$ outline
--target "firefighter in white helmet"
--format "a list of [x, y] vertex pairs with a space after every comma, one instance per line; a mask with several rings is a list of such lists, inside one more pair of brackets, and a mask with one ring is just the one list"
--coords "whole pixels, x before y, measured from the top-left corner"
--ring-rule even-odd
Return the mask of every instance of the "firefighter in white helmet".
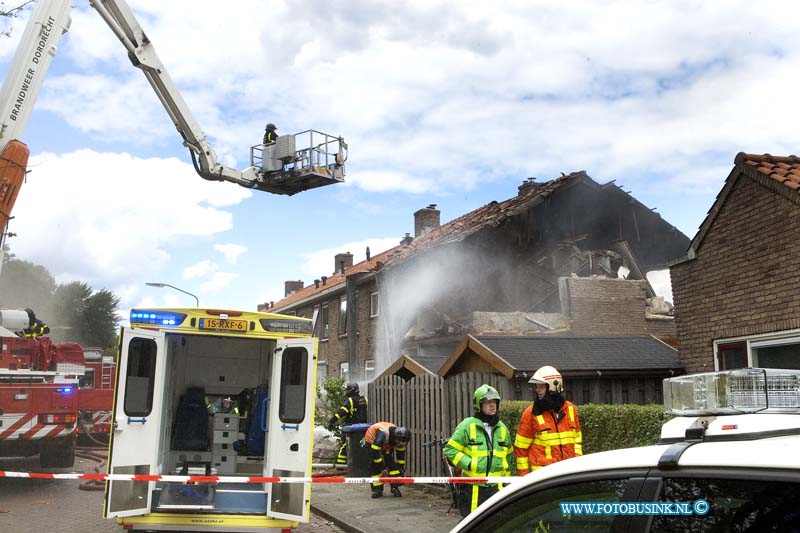
[[553, 366], [543, 366], [537, 370], [529, 382], [535, 385], [535, 402], [525, 409], [521, 417], [514, 443], [514, 451], [516, 458], [516, 465], [519, 475], [525, 475], [531, 471], [561, 460], [582, 455], [582, 437], [577, 408], [563, 397], [563, 380], [561, 374]]

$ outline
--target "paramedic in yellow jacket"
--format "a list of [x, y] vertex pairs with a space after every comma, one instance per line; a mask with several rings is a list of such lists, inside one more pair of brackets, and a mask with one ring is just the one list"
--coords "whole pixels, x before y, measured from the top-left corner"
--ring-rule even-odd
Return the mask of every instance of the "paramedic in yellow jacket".
[[[474, 393], [474, 415], [461, 421], [445, 447], [445, 453], [450, 463], [461, 469], [461, 476], [469, 477], [510, 476], [508, 457], [511, 453], [510, 434], [505, 424], [499, 420], [498, 410], [501, 397], [496, 389], [484, 383]], [[462, 516], [466, 516], [492, 495], [502, 488], [502, 484], [459, 484], [460, 492], [458, 508]]]
[[535, 385], [535, 399], [533, 404], [525, 409], [521, 417], [514, 443], [514, 451], [516, 458], [516, 465], [519, 475], [525, 475], [531, 471], [561, 460], [582, 455], [582, 437], [577, 408], [563, 397], [563, 380], [561, 375], [553, 366], [544, 366], [539, 369], [528, 382]]

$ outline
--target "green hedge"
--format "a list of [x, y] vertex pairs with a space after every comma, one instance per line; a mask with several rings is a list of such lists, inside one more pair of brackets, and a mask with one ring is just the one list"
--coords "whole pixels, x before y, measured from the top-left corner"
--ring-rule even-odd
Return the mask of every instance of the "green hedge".
[[[584, 454], [623, 448], [656, 444], [660, 437], [661, 425], [673, 417], [665, 412], [662, 405], [640, 405], [634, 404], [614, 405], [587, 404], [578, 406], [579, 417], [583, 438], [583, 446]], [[511, 432], [513, 441], [522, 413], [531, 403], [527, 401], [502, 401], [500, 409], [500, 418], [508, 427]], [[513, 465], [511, 470], [516, 473]]]

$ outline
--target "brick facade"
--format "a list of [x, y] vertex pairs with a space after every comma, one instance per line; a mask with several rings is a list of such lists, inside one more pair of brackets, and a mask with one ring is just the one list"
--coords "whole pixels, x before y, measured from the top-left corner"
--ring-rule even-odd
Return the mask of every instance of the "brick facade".
[[608, 336], [653, 335], [668, 342], [676, 337], [674, 321], [669, 317], [660, 317], [648, 319], [646, 315], [646, 292], [644, 282], [640, 282], [613, 278], [564, 278], [560, 281], [565, 284], [569, 299], [568, 312], [571, 318], [571, 334], [579, 336]]
[[[345, 295], [345, 284], [340, 284], [331, 293], [297, 307], [297, 316], [312, 318], [314, 307], [327, 303], [329, 307], [329, 334], [327, 338], [320, 338], [318, 358], [320, 364], [327, 364], [327, 376], [334, 377], [339, 377], [341, 363], [348, 362], [348, 336], [352, 330], [348, 323], [347, 334], [342, 335], [338, 334], [340, 311], [340, 298]], [[377, 339], [378, 317], [370, 317], [370, 294], [376, 291], [376, 282], [372, 279], [358, 286], [357, 305], [357, 324], [358, 336], [356, 350], [358, 358], [360, 374], [356, 374], [352, 368], [350, 372], [354, 379], [362, 379], [365, 361], [377, 359], [374, 348]], [[320, 313], [319, 322], [321, 327], [322, 317]]]
[[[797, 229], [800, 222], [800, 204], [768, 182], [744, 175], [740, 175], [721, 205], [697, 250], [694, 259], [674, 265], [671, 269], [676, 324], [679, 341], [679, 355], [688, 372], [713, 371], [714, 367], [713, 341], [720, 339], [800, 328], [800, 300], [797, 296], [800, 283], [800, 241], [797, 237]], [[797, 194], [787, 188], [786, 193]]]

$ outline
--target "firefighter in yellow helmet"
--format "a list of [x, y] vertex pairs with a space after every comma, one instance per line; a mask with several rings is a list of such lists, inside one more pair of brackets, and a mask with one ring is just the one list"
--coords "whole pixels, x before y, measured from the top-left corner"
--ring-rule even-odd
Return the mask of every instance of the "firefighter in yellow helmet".
[[582, 455], [582, 437], [577, 408], [563, 397], [563, 380], [561, 374], [553, 366], [543, 366], [537, 370], [529, 382], [535, 385], [535, 396], [534, 403], [525, 409], [521, 417], [514, 443], [517, 470], [521, 475], [558, 461]]
[[[484, 384], [474, 391], [474, 415], [466, 418], [460, 422], [444, 449], [446, 455], [451, 464], [461, 469], [461, 475], [467, 477], [510, 476], [508, 457], [511, 453], [510, 434], [505, 424], [499, 420], [498, 410], [501, 397], [494, 387]], [[502, 484], [460, 484], [459, 511], [462, 516], [466, 516], [492, 495], [502, 488]]]

